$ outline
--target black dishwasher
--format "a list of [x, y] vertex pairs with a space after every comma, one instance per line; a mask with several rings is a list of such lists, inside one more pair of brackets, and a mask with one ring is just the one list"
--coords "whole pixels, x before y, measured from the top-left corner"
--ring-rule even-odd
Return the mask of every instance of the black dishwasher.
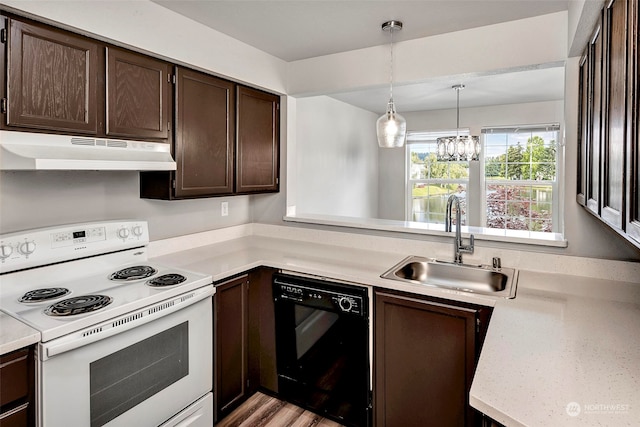
[[368, 293], [366, 288], [287, 274], [275, 274], [273, 282], [273, 294], [275, 307], [276, 349], [279, 394], [287, 400], [347, 426], [365, 427], [370, 425], [370, 402]]

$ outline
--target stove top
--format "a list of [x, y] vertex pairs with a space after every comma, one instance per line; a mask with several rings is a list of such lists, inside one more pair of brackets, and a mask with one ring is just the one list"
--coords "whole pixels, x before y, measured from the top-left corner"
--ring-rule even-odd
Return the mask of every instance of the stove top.
[[[211, 276], [149, 261], [146, 250], [147, 240], [142, 239], [132, 242], [122, 238], [117, 231], [122, 229], [122, 224], [104, 226], [100, 225], [71, 226], [71, 231], [47, 230], [44, 237], [38, 234], [0, 236], [0, 246], [17, 248], [10, 257], [2, 259], [0, 283], [0, 310], [20, 320], [41, 332], [43, 343], [62, 336], [189, 292], [212, 283]], [[62, 246], [65, 253], [90, 252], [94, 251], [83, 237], [78, 237], [78, 242], [60, 246], [61, 237], [85, 236], [87, 227], [105, 238], [97, 241], [108, 252], [69, 260], [60, 260], [61, 255], [50, 253]], [[43, 251], [42, 256], [35, 251], [20, 255], [20, 244], [34, 241], [32, 248]], [[135, 223], [146, 233], [146, 224]], [[56, 262], [43, 265], [43, 259]], [[129, 249], [117, 250], [122, 244]], [[106, 245], [105, 239], [116, 241]], [[71, 251], [69, 246], [79, 248]], [[16, 271], [10, 271], [13, 264]]]

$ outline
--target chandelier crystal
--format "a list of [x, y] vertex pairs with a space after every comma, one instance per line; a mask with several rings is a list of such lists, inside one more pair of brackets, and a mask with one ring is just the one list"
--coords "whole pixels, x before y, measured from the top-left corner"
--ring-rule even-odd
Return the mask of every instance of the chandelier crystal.
[[396, 112], [395, 105], [393, 99], [393, 31], [402, 29], [403, 24], [399, 21], [392, 20], [382, 24], [382, 30], [390, 32], [391, 38], [390, 50], [391, 54], [390, 69], [390, 97], [385, 114], [378, 118], [376, 125], [377, 136], [379, 147], [386, 148], [394, 148], [403, 146], [406, 139], [406, 119]]
[[462, 84], [451, 86], [457, 93], [457, 112], [456, 135], [437, 138], [437, 161], [478, 161], [481, 150], [481, 145], [478, 136], [459, 136], [459, 101], [460, 91], [466, 87]]

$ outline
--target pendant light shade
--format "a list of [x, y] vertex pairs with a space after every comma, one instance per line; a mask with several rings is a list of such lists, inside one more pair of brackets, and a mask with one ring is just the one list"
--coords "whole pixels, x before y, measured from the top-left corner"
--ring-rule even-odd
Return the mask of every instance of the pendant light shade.
[[391, 54], [390, 69], [390, 97], [385, 114], [378, 118], [376, 125], [378, 143], [380, 148], [394, 148], [403, 146], [406, 139], [406, 121], [401, 115], [396, 112], [393, 97], [393, 32], [402, 29], [403, 24], [399, 21], [392, 20], [382, 24], [382, 30], [390, 32], [391, 37], [390, 50]]
[[392, 99], [391, 98], [388, 104], [386, 113], [377, 119], [377, 137], [380, 148], [392, 148], [401, 147], [404, 145], [406, 138], [406, 120], [399, 114], [395, 111], [395, 107]]
[[437, 161], [475, 161], [479, 160], [481, 145], [478, 136], [459, 136], [459, 97], [460, 91], [466, 87], [462, 84], [451, 86], [457, 93], [457, 112], [456, 135], [452, 136], [437, 138]]

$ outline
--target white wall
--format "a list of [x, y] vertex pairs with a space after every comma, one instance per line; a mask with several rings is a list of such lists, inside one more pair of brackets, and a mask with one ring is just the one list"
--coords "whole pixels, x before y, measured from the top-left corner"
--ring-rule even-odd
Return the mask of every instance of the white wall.
[[400, 221], [405, 221], [405, 214], [404, 209], [406, 202], [405, 190], [406, 178], [406, 153], [405, 149], [381, 149], [379, 151], [379, 167], [378, 186], [379, 190], [378, 203], [378, 218]]
[[295, 204], [297, 213], [309, 213], [361, 217], [378, 217], [378, 147], [375, 130], [377, 115], [326, 96], [297, 99], [296, 154], [295, 168], [296, 172], [295, 195], [292, 188], [287, 189], [296, 200]]
[[[0, 233], [73, 222], [127, 218], [136, 218], [149, 220], [151, 239], [153, 240], [245, 223], [252, 221], [252, 197], [240, 196], [179, 201], [157, 201], [140, 199], [138, 195], [139, 183], [138, 172], [15, 172], [1, 171], [0, 176]], [[7, 0], [2, 2], [16, 12], [36, 19], [87, 34], [144, 52], [152, 52], [176, 63], [185, 64], [255, 86], [281, 93], [286, 91], [286, 63], [281, 60], [170, 11], [150, 1], [25, 1]], [[223, 200], [229, 202], [229, 217], [220, 217], [220, 204]], [[284, 208], [284, 196], [276, 208], [281, 213]], [[281, 124], [286, 128], [286, 115]]]
[[[249, 196], [240, 196], [194, 200], [170, 201], [139, 199], [139, 176], [137, 172], [121, 171], [1, 171], [0, 176], [0, 233], [4, 233], [32, 228], [70, 223], [101, 220], [115, 220], [129, 218], [149, 221], [150, 237], [154, 240], [250, 222]], [[229, 216], [221, 217], [220, 204], [223, 200], [229, 202]]]

